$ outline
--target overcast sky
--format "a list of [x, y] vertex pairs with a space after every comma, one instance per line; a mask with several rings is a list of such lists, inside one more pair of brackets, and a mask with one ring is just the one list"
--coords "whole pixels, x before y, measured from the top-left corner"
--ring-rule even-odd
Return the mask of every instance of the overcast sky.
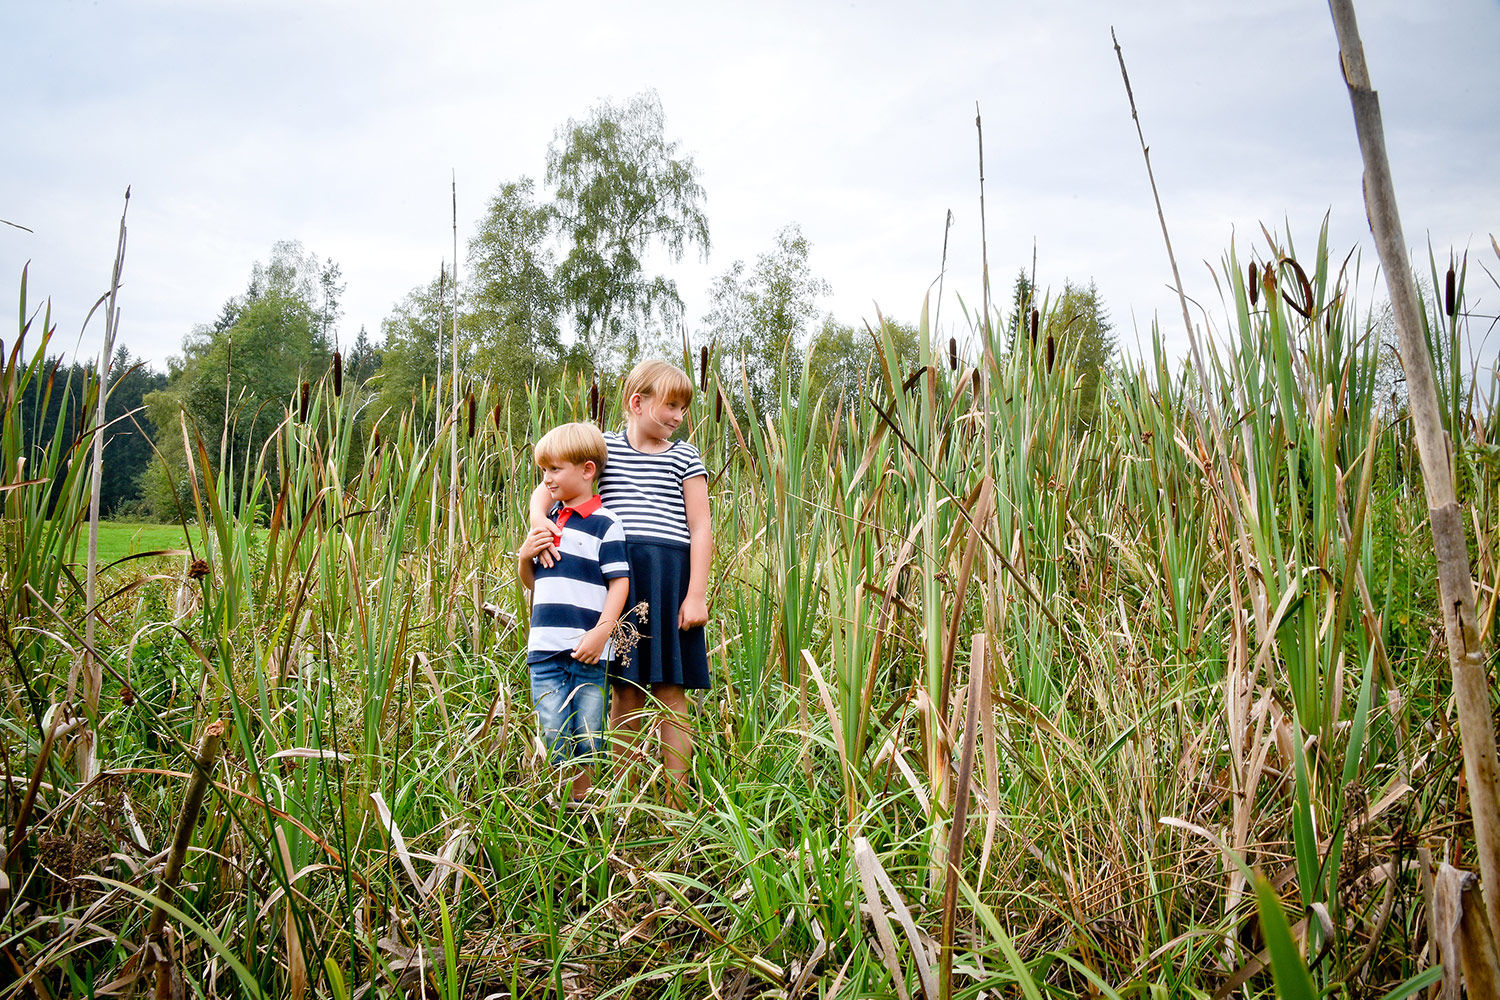
[[[0, 5], [0, 101], [9, 151], [0, 167], [0, 218], [32, 232], [0, 224], [0, 278], [14, 291], [29, 260], [32, 306], [50, 295], [61, 348], [72, 352], [89, 305], [107, 288], [124, 189], [132, 186], [121, 334], [131, 350], [161, 366], [195, 325], [211, 321], [278, 240], [294, 239], [340, 265], [347, 284], [340, 333], [347, 343], [363, 324], [375, 337], [390, 307], [452, 256], [449, 177], [457, 175], [460, 237], [465, 243], [495, 188], [524, 174], [540, 180], [554, 131], [605, 98], [620, 102], [649, 87], [660, 92], [668, 133], [700, 168], [713, 247], [707, 263], [655, 261], [679, 281], [690, 332], [707, 308], [706, 286], [733, 263], [768, 251], [780, 226], [798, 222], [811, 244], [811, 266], [834, 290], [820, 305], [846, 323], [883, 313], [913, 323], [939, 270], [946, 212], [953, 211], [942, 332], [966, 332], [957, 296], [977, 310], [982, 295], [975, 102], [983, 113], [988, 251], [995, 298], [1002, 300], [1036, 248], [1038, 285], [1095, 279], [1126, 347], [1147, 336], [1156, 316], [1174, 352], [1184, 343], [1159, 227], [1109, 33], [1119, 33], [1187, 292], [1220, 314], [1211, 272], [1235, 239], [1243, 256], [1265, 245], [1259, 227], [1285, 231], [1309, 254], [1326, 213], [1335, 249], [1364, 246], [1364, 291], [1376, 273], [1361, 201], [1359, 156], [1327, 7], [1316, 0], [1001, 3], [997, 2], [604, 3], [166, 2], [52, 0]], [[1471, 251], [1470, 291], [1493, 314], [1500, 290], [1476, 265], [1500, 272], [1489, 236], [1500, 228], [1500, 0], [1364, 0], [1356, 4], [1373, 81], [1379, 92], [1406, 235], [1425, 265], [1428, 239], [1445, 261], [1450, 248]], [[82, 350], [98, 350], [98, 319], [83, 335]]]

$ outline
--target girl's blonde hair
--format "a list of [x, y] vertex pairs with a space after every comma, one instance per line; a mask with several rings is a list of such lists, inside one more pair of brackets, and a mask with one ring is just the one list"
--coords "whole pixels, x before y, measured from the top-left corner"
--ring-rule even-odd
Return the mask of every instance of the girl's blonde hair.
[[539, 468], [556, 461], [579, 465], [592, 461], [596, 468], [596, 478], [603, 471], [607, 456], [607, 447], [601, 431], [593, 424], [581, 422], [560, 424], [543, 435], [534, 446], [534, 459]]
[[637, 364], [626, 377], [622, 393], [622, 408], [628, 412], [629, 400], [637, 394], [647, 398], [667, 403], [680, 402], [685, 408], [691, 404], [695, 389], [690, 378], [680, 369], [667, 362], [659, 360], [651, 360]]

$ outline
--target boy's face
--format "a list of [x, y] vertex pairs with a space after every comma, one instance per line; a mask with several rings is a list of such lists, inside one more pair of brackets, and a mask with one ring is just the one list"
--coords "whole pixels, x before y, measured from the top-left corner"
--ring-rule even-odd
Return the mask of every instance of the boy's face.
[[542, 479], [552, 501], [571, 505], [586, 500], [593, 495], [593, 483], [596, 472], [595, 464], [591, 461], [577, 464], [557, 459], [550, 459], [541, 465]]

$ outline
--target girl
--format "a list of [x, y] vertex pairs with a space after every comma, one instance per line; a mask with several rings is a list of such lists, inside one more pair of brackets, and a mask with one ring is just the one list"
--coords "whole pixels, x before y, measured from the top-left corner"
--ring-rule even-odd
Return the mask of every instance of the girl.
[[[627, 610], [644, 601], [648, 605], [647, 624], [635, 649], [610, 667], [611, 701], [609, 716], [611, 729], [641, 732], [648, 692], [666, 709], [657, 727], [674, 804], [680, 804], [694, 747], [687, 719], [686, 690], [710, 687], [704, 626], [707, 620], [706, 588], [713, 551], [706, 472], [697, 449], [688, 442], [670, 440], [683, 421], [693, 396], [693, 383], [681, 370], [663, 361], [646, 361], [633, 368], [623, 386], [624, 431], [606, 431], [607, 459], [599, 487], [605, 506], [624, 522], [631, 573]], [[533, 526], [546, 525], [547, 499], [540, 487], [531, 497], [530, 515]], [[556, 555], [554, 550], [542, 558], [545, 566]]]

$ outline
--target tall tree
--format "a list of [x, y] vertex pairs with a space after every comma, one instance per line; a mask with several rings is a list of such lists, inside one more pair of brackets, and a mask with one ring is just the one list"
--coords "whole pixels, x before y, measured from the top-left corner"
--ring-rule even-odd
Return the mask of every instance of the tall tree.
[[[302, 380], [320, 377], [330, 364], [332, 328], [339, 314], [339, 268], [330, 260], [320, 261], [295, 241], [275, 243], [269, 263], [255, 265], [245, 294], [225, 305], [218, 323], [198, 328], [184, 340], [183, 356], [169, 361], [169, 385], [144, 397], [148, 416], [157, 427], [160, 456], [146, 476], [146, 501], [159, 516], [175, 517], [184, 494], [186, 461], [178, 414], [188, 417], [189, 433], [201, 437], [214, 472], [218, 472], [221, 452], [228, 461], [236, 492], [259, 458], [260, 449], [283, 417]], [[177, 482], [175, 495], [169, 484]]]
[[1113, 326], [1093, 279], [1085, 287], [1070, 280], [1065, 282], [1062, 294], [1053, 302], [1041, 324], [1039, 343], [1050, 342], [1057, 355], [1070, 360], [1079, 394], [1080, 423], [1086, 426], [1092, 425], [1097, 414], [1102, 382], [1114, 360], [1115, 350]]
[[[867, 329], [857, 329], [828, 317], [812, 341], [808, 353], [811, 385], [816, 393], [825, 397], [827, 408], [832, 409], [841, 403], [847, 407], [857, 404], [858, 400], [876, 393], [875, 387], [883, 380], [883, 368], [880, 356], [883, 347]], [[920, 353], [919, 334], [916, 327], [887, 318], [876, 332], [889, 337], [896, 353], [896, 378], [900, 379], [916, 367]]]
[[474, 365], [478, 371], [506, 386], [551, 377], [566, 357], [559, 324], [563, 302], [554, 273], [554, 260], [550, 242], [555, 214], [550, 206], [535, 203], [533, 182], [526, 178], [503, 184], [491, 200], [477, 233], [470, 242], [468, 259], [471, 278], [468, 315], [463, 320], [470, 330], [475, 344]]
[[743, 261], [737, 261], [710, 287], [711, 307], [702, 320], [705, 333], [710, 337], [729, 377], [727, 387], [740, 404], [751, 403], [759, 414], [776, 405], [781, 380], [800, 378], [802, 354], [810, 335], [810, 325], [817, 313], [817, 300], [830, 292], [827, 282], [812, 273], [809, 264], [809, 244], [796, 224], [787, 224], [777, 233], [774, 247], [757, 258], [754, 269], [747, 269]]
[[663, 110], [658, 95], [650, 90], [619, 106], [606, 102], [594, 108], [585, 120], [568, 120], [548, 150], [546, 183], [555, 187], [555, 205], [567, 252], [555, 273], [563, 300], [574, 320], [579, 348], [591, 360], [632, 361], [639, 345], [641, 328], [655, 311], [668, 329], [681, 317], [682, 305], [675, 282], [663, 275], [648, 275], [644, 258], [652, 248], [664, 251], [673, 262], [680, 261], [689, 247], [697, 247], [706, 260], [710, 238], [698, 170], [690, 156], [678, 153], [678, 144], [665, 139]]
[[397, 416], [415, 409], [419, 429], [430, 427], [440, 352], [445, 376], [449, 364], [447, 339], [450, 335], [451, 287], [446, 276], [441, 275], [409, 292], [382, 322], [383, 341], [380, 373], [376, 381], [375, 403], [369, 412], [373, 419], [380, 419], [388, 412]]

